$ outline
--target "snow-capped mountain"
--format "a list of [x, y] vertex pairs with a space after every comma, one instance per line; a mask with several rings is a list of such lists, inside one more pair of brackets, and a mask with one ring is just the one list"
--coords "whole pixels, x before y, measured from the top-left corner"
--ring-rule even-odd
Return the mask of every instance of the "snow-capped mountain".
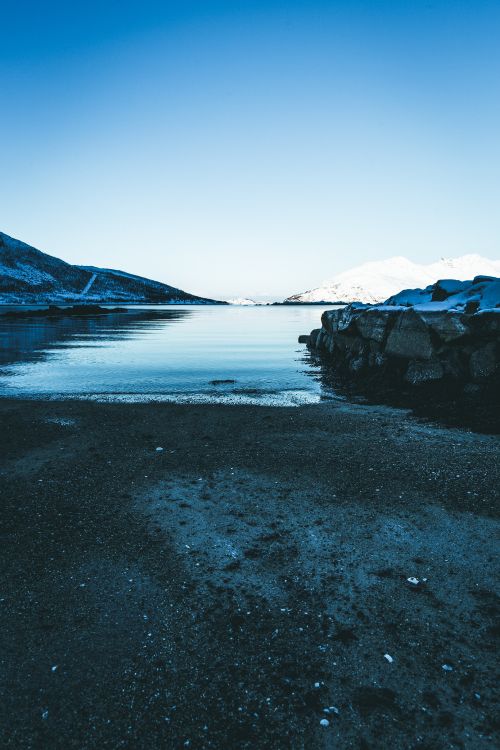
[[165, 303], [213, 303], [213, 300], [201, 298], [165, 284], [121, 271], [87, 266], [72, 265], [0, 232], [0, 304], [39, 303], [96, 303], [100, 302]]
[[480, 275], [500, 276], [500, 260], [492, 260], [472, 254], [456, 258], [442, 258], [438, 261], [427, 265], [418, 264], [400, 256], [381, 261], [369, 262], [339, 274], [319, 287], [287, 298], [285, 302], [317, 303], [354, 302], [376, 303], [381, 302], [403, 289], [416, 288], [423, 288], [440, 279], [449, 279], [468, 280]]
[[227, 303], [231, 305], [248, 306], [253, 306], [258, 304], [258, 303], [251, 299], [247, 298], [236, 298], [228, 300], [227, 299]]

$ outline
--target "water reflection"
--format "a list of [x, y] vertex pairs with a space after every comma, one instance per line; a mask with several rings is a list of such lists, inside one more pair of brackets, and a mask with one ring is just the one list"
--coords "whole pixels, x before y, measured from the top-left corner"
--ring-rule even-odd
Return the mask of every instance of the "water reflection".
[[174, 309], [176, 310], [130, 309], [125, 313], [110, 313], [103, 315], [76, 317], [53, 316], [49, 317], [18, 318], [0, 315], [0, 366], [22, 361], [34, 360], [47, 356], [55, 347], [82, 346], [88, 347], [102, 345], [109, 341], [129, 338], [140, 333], [145, 328], [164, 325], [190, 315], [190, 309]]
[[104, 400], [154, 400], [192, 402], [297, 404], [315, 402], [329, 395], [312, 375], [319, 369], [308, 357], [305, 348], [297, 344], [298, 335], [316, 328], [321, 312], [318, 308], [270, 307], [245, 308], [182, 305], [178, 307], [155, 307], [129, 308], [127, 312], [81, 318], [77, 317], [7, 319], [0, 317], [0, 395], [18, 397], [85, 398]]

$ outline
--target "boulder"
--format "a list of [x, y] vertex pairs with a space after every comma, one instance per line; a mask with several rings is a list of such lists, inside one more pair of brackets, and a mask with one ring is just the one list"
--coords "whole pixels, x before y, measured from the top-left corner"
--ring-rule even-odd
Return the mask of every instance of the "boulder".
[[336, 348], [346, 356], [351, 357], [364, 354], [368, 347], [367, 341], [366, 343], [360, 337], [337, 333], [333, 338], [334, 343]]
[[393, 320], [398, 313], [388, 311], [374, 308], [375, 309], [368, 309], [360, 313], [356, 319], [356, 326], [360, 334], [363, 338], [375, 341], [380, 343], [384, 340], [388, 327], [389, 321]]
[[322, 325], [324, 329], [330, 333], [335, 333], [338, 329], [338, 321], [343, 309], [339, 309], [329, 310], [322, 313], [321, 319]]
[[451, 294], [456, 294], [466, 289], [470, 282], [465, 282], [452, 279], [442, 279], [437, 281], [434, 285], [431, 285], [432, 292], [431, 301], [445, 301]]
[[359, 303], [353, 303], [338, 311], [337, 326], [338, 332], [349, 333], [356, 333], [356, 320], [363, 311], [369, 308], [370, 306]]
[[431, 359], [434, 354], [434, 348], [431, 337], [429, 328], [418, 314], [411, 308], [410, 309], [400, 312], [394, 325], [388, 336], [385, 348], [385, 353], [391, 356], [409, 359], [415, 359], [424, 360]]
[[300, 335], [298, 339], [298, 343], [300, 344], [304, 344], [308, 345], [310, 342], [310, 335]]
[[322, 330], [322, 329], [317, 328], [319, 329], [313, 329], [310, 334], [309, 339], [309, 346], [312, 348], [320, 348], [320, 337]]
[[495, 372], [499, 365], [499, 359], [495, 342], [490, 342], [476, 350], [471, 354], [469, 364], [471, 376], [475, 379], [479, 379], [491, 377]]
[[405, 380], [412, 385], [419, 385], [426, 382], [438, 380], [444, 377], [444, 369], [442, 365], [439, 361], [424, 361], [412, 360], [409, 364], [405, 376]]
[[471, 330], [466, 321], [466, 317], [459, 313], [449, 313], [445, 311], [419, 312], [420, 317], [426, 326], [430, 327], [438, 336], [440, 340], [447, 343], [471, 334]]

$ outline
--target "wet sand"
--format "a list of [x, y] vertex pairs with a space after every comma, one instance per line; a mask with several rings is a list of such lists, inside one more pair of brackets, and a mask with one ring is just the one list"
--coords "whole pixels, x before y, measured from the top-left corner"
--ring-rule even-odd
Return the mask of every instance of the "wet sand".
[[1, 663], [3, 695], [0, 705], [1, 746], [16, 748], [381, 748], [493, 748], [498, 741], [495, 646], [498, 608], [497, 515], [500, 480], [500, 438], [423, 422], [399, 409], [332, 402], [299, 408], [109, 404], [1, 400], [0, 483], [2, 500]]

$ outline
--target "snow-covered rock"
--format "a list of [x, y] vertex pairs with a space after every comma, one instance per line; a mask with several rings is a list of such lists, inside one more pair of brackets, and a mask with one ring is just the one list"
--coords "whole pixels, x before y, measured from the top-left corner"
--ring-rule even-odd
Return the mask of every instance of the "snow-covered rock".
[[463, 281], [449, 279], [441, 280], [422, 289], [406, 289], [386, 300], [385, 305], [411, 307], [420, 311], [459, 311], [476, 312], [480, 310], [500, 310], [500, 278], [488, 276], [476, 276], [473, 280]]
[[319, 287], [287, 298], [284, 302], [321, 303], [339, 303], [361, 302], [373, 304], [379, 303], [403, 289], [424, 288], [441, 278], [451, 278], [461, 281], [473, 278], [478, 275], [500, 276], [500, 260], [491, 260], [478, 255], [471, 254], [456, 258], [447, 259], [443, 258], [437, 262], [426, 265], [415, 263], [404, 257], [399, 256], [380, 261], [366, 263], [339, 274]]
[[121, 271], [87, 266], [78, 266], [70, 264], [0, 232], [0, 304], [7, 304], [88, 303], [126, 302], [139, 303], [213, 303], [213, 300], [198, 297], [168, 285]]

